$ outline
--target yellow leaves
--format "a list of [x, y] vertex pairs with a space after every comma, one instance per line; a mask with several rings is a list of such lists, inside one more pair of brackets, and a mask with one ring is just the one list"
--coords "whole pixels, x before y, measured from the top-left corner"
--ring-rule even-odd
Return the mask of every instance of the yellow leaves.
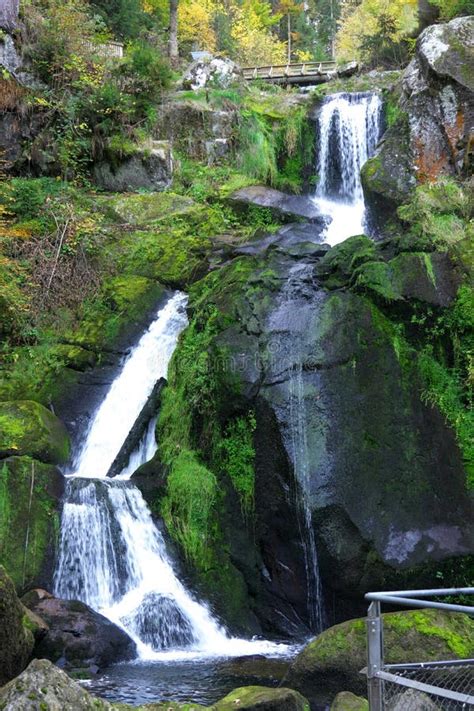
[[396, 44], [408, 38], [417, 25], [417, 0], [363, 0], [358, 4], [352, 0], [343, 4], [338, 33], [336, 39], [336, 53], [339, 60], [357, 59], [366, 61], [371, 59], [371, 52], [374, 46], [390, 43]]
[[205, 50], [210, 52], [214, 52], [216, 48], [216, 36], [212, 24], [214, 14], [216, 10], [216, 4], [209, 0], [185, 0], [179, 3], [178, 10], [178, 29], [180, 41], [192, 43], [198, 41], [200, 50]]
[[[178, 27], [180, 44], [189, 44], [198, 49], [214, 53], [218, 47], [218, 38], [215, 31], [215, 21], [218, 16], [226, 16], [232, 43], [232, 57], [242, 64], [279, 63], [285, 61], [286, 51], [286, 44], [280, 41], [271, 29], [282, 15], [273, 13], [271, 3], [267, 0], [229, 0], [224, 4], [218, 0], [180, 0], [178, 11]], [[293, 0], [282, 0], [293, 5], [297, 5]]]
[[280, 41], [268, 28], [265, 16], [263, 17], [254, 4], [247, 2], [244, 6], [236, 8], [231, 30], [231, 34], [237, 46], [236, 56], [238, 61], [243, 65], [252, 65], [276, 63], [281, 63], [285, 61], [286, 51], [286, 43]]

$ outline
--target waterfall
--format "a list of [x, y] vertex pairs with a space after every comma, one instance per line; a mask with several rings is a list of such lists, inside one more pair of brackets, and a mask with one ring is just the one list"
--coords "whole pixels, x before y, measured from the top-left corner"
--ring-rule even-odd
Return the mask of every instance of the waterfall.
[[314, 199], [323, 213], [328, 215], [332, 220], [326, 232], [325, 241], [333, 245], [352, 235], [362, 234], [366, 228], [366, 212], [360, 176], [360, 171], [365, 162], [373, 155], [380, 136], [381, 127], [382, 103], [378, 93], [356, 93], [354, 94], [337, 94], [327, 97], [320, 111], [318, 120], [319, 148], [317, 165], [318, 185]]
[[[271, 367], [274, 371], [272, 377], [278, 382], [284, 373], [288, 374], [287, 389], [281, 400], [286, 404], [277, 408], [276, 413], [279, 420], [285, 447], [293, 467], [296, 484], [296, 496], [298, 524], [302, 546], [306, 578], [307, 613], [311, 630], [316, 633], [322, 632], [325, 623], [324, 603], [314, 529], [312, 519], [311, 490], [319, 475], [316, 462], [310, 461], [306, 399], [314, 390], [314, 384], [304, 378], [304, 364], [309, 354], [307, 337], [314, 329], [314, 319], [319, 304], [315, 300], [314, 267], [312, 263], [297, 262], [291, 269], [280, 295], [278, 306], [271, 314], [266, 327], [271, 337], [269, 352], [271, 356]], [[309, 391], [305, 394], [305, 383], [309, 384]]]
[[285, 653], [288, 647], [264, 641], [255, 642], [230, 638], [205, 604], [198, 602], [177, 576], [163, 538], [140, 491], [129, 480], [136, 468], [152, 457], [156, 450], [155, 432], [156, 418], [152, 419], [139, 444], [120, 475], [112, 479], [105, 478], [109, 468], [160, 378], [166, 376], [168, 365], [180, 333], [187, 324], [185, 308], [187, 297], [177, 292], [158, 312], [150, 326], [130, 353], [93, 418], [80, 448], [68, 472], [62, 518], [58, 561], [55, 572], [54, 592], [60, 598], [81, 600], [124, 629], [136, 643], [139, 656], [143, 659], [167, 659], [188, 654], [231, 655], [262, 653]]
[[319, 570], [319, 566], [309, 495], [311, 473], [308, 448], [306, 410], [304, 395], [302, 364], [298, 363], [292, 369], [289, 383], [290, 393], [290, 422], [291, 446], [295, 471], [301, 490], [300, 513], [300, 528], [302, 537], [307, 585], [307, 604], [311, 629], [315, 632], [321, 632], [324, 628], [324, 609], [322, 588]]

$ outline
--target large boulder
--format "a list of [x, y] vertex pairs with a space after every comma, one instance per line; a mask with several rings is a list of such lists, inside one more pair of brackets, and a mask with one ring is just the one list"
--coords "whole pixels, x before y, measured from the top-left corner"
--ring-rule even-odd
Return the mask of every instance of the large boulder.
[[42, 405], [33, 401], [13, 401], [0, 403], [0, 458], [27, 455], [46, 463], [57, 464], [65, 464], [68, 460], [70, 452], [70, 444], [67, 432], [63, 424], [55, 415]]
[[166, 190], [171, 184], [173, 175], [174, 161], [170, 145], [167, 141], [153, 141], [147, 146], [138, 146], [134, 152], [123, 157], [118, 157], [112, 160], [104, 160], [95, 164], [94, 169], [94, 178], [97, 185], [103, 189], [113, 192], [122, 192], [137, 191], [143, 189], [157, 191]]
[[275, 214], [278, 218], [292, 221], [296, 218], [306, 220], [312, 223], [317, 223], [323, 228], [326, 223], [325, 217], [321, 214], [321, 210], [313, 203], [305, 197], [290, 195], [268, 187], [259, 185], [239, 189], [229, 196], [229, 202], [235, 207], [243, 207], [254, 206], [266, 208]]
[[133, 658], [136, 653], [135, 643], [124, 631], [82, 602], [55, 598], [44, 591], [31, 591], [23, 597], [24, 604], [48, 624], [48, 631], [35, 647], [35, 656], [48, 659], [66, 668], [78, 668], [103, 667], [115, 662]]
[[211, 706], [211, 711], [232, 711], [237, 708], [244, 711], [309, 711], [309, 704], [307, 700], [297, 692], [288, 688], [283, 688], [273, 689], [265, 687], [253, 686], [237, 688], [223, 699]]
[[[312, 701], [327, 702], [342, 688], [355, 694], [364, 695], [368, 689], [365, 675], [359, 673], [367, 664], [366, 624], [364, 618], [348, 621], [327, 629], [305, 647], [296, 658], [283, 682], [287, 686], [296, 689]], [[383, 614], [385, 663], [403, 663], [470, 658], [474, 650], [474, 620], [467, 615], [428, 609]]]
[[30, 664], [27, 669], [0, 690], [0, 708], [4, 711], [63, 711], [111, 711], [116, 707], [106, 701], [93, 697], [75, 681], [49, 661], [44, 659], [35, 659]]
[[[0, 686], [8, 682], [25, 668], [32, 654], [34, 645], [34, 637], [25, 608], [17, 597], [13, 582], [6, 573], [5, 569], [0, 565]], [[0, 707], [2, 707], [0, 698]]]
[[184, 89], [188, 89], [197, 90], [205, 88], [227, 88], [233, 83], [239, 80], [241, 73], [236, 64], [231, 60], [227, 58], [218, 58], [210, 56], [206, 56], [195, 60], [187, 70], [182, 79], [182, 85]]
[[442, 175], [457, 175], [470, 172], [469, 161], [473, 159], [469, 136], [474, 118], [473, 84], [474, 68], [474, 17], [459, 17], [446, 24], [431, 25], [422, 32], [417, 41], [415, 56], [405, 71], [398, 89], [399, 99], [395, 113], [396, 119], [386, 132], [376, 154], [363, 168], [362, 175], [364, 188], [369, 202], [380, 213], [405, 199], [416, 182], [430, 182]]
[[35, 585], [49, 585], [52, 579], [59, 526], [59, 509], [64, 487], [64, 478], [56, 467], [38, 461], [29, 457], [10, 457], [0, 462], [1, 515], [0, 520], [0, 561], [5, 567], [18, 589], [23, 590]]

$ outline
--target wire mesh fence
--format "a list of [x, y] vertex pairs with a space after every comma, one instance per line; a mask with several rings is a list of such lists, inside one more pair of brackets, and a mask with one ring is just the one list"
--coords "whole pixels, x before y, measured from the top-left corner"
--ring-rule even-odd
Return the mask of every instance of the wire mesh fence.
[[400, 591], [384, 593], [368, 593], [365, 598], [371, 600], [367, 620], [368, 665], [367, 670], [369, 705], [370, 711], [474, 711], [474, 659], [441, 660], [419, 663], [395, 664], [384, 664], [383, 619], [381, 615], [381, 603], [385, 602], [412, 607], [426, 607], [464, 613], [474, 617], [474, 606], [454, 604], [425, 600], [429, 597], [455, 595], [474, 595], [474, 588], [457, 589], [409, 591]]
[[388, 675], [393, 675], [397, 680], [382, 679], [382, 687], [383, 707], [384, 711], [466, 711], [474, 708], [474, 660], [465, 660], [460, 664], [453, 663], [448, 661], [432, 665], [425, 664], [411, 665], [404, 667], [387, 665], [383, 670]]

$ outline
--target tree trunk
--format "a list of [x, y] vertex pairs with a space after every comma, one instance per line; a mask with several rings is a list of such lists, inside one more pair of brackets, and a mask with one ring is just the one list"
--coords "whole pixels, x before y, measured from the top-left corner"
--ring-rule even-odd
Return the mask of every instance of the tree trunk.
[[169, 46], [169, 57], [172, 64], [176, 63], [178, 59], [178, 0], [170, 0], [169, 6], [170, 8], [170, 23]]
[[17, 25], [19, 9], [19, 0], [0, 0], [0, 28], [11, 32]]
[[291, 53], [292, 49], [291, 44], [291, 17], [290, 12], [288, 12], [287, 17], [287, 25], [288, 45], [287, 43], [288, 49], [288, 63], [292, 62], [291, 61]]

